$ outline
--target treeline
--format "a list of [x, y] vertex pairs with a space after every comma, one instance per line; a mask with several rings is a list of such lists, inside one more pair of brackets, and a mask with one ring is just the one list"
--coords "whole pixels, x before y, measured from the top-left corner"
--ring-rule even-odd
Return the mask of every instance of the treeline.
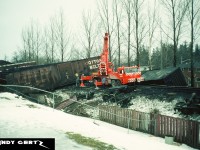
[[102, 49], [104, 32], [108, 32], [110, 36], [109, 59], [117, 66], [121, 66], [122, 64], [133, 65], [142, 65], [149, 66], [149, 69], [158, 68], [165, 68], [171, 66], [176, 66], [189, 58], [193, 68], [193, 63], [199, 60], [199, 54], [198, 39], [200, 35], [200, 0], [102, 0], [96, 2], [96, 10], [84, 10], [82, 13], [81, 23], [77, 25], [76, 32], [72, 31], [68, 21], [65, 15], [66, 10], [62, 9], [49, 19], [49, 23], [43, 27], [39, 26], [39, 23], [32, 21], [28, 27], [24, 27], [21, 36], [22, 41], [12, 60], [17, 62], [24, 61], [30, 61], [34, 60], [40, 64], [79, 59], [100, 55]]
[[64, 13], [62, 9], [60, 9], [59, 13], [54, 16], [52, 16], [49, 20], [49, 24], [43, 27], [39, 26], [39, 22], [32, 20], [29, 26], [23, 28], [21, 35], [22, 42], [13, 57], [13, 61], [17, 62], [26, 61], [35, 61], [39, 64], [44, 63], [49, 63], [67, 60], [70, 59], [70, 54], [68, 51], [69, 46], [70, 32], [66, 24], [66, 19], [65, 21]]
[[[162, 44], [162, 45], [161, 49], [157, 47], [157, 48], [153, 50], [153, 52], [151, 56], [152, 62], [152, 69], [163, 69], [174, 66], [173, 65], [173, 60], [172, 62], [173, 54], [173, 45], [171, 44]], [[177, 50], [177, 66], [179, 66], [181, 64], [190, 64], [191, 61], [190, 56], [190, 44], [189, 44], [186, 42], [185, 42], [179, 46]], [[148, 68], [148, 49], [144, 47], [141, 50], [141, 56], [140, 65], [143, 66], [147, 66]], [[199, 62], [200, 64], [200, 48], [197, 43], [195, 46], [194, 52], [194, 62]], [[132, 63], [136, 63], [135, 61]]]

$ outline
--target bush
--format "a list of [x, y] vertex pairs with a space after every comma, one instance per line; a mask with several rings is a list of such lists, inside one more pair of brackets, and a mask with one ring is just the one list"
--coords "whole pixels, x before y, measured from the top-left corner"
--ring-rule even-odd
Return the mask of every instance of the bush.
[[159, 109], [155, 108], [151, 110], [150, 113], [153, 114], [159, 114], [160, 113]]

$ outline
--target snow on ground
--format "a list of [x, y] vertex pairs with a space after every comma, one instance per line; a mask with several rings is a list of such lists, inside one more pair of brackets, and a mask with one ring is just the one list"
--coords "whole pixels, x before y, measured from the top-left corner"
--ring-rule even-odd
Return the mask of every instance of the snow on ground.
[[168, 116], [177, 117], [181, 117], [181, 114], [177, 112], [174, 111], [175, 104], [180, 101], [179, 99], [175, 99], [170, 102], [164, 101], [162, 101], [158, 99], [151, 100], [143, 96], [142, 97], [138, 96], [130, 102], [133, 104], [128, 108], [131, 109], [143, 112], [149, 113], [155, 110], [158, 110], [160, 114]]
[[70, 149], [74, 150], [78, 149], [85, 150], [90, 148], [77, 144], [71, 140], [66, 137], [65, 132], [73, 132], [78, 133], [84, 136], [91, 137], [99, 140], [113, 145], [121, 150], [130, 150], [137, 149], [144, 150], [148, 149], [161, 150], [192, 150], [193, 148], [189, 147], [184, 144], [181, 145], [177, 144], [173, 145], [165, 144], [165, 139], [146, 134], [130, 130], [103, 122], [98, 120], [71, 115], [60, 111], [31, 102], [20, 97], [14, 94], [8, 93], [0, 93], [0, 138], [14, 138], [16, 137], [21, 138], [25, 137], [32, 138], [43, 138], [47, 137], [56, 139], [56, 150], [61, 150]]
[[[149, 113], [154, 111], [158, 111], [159, 113], [159, 114], [168, 116], [181, 118], [184, 116], [179, 112], [175, 112], [174, 110], [175, 104], [181, 100], [177, 99], [172, 100], [171, 102], [163, 101], [162, 101], [158, 99], [150, 99], [144, 96], [138, 96], [131, 100], [130, 104], [131, 105], [127, 108], [130, 109], [142, 112]], [[104, 102], [103, 105], [115, 106], [118, 104], [114, 103]]]

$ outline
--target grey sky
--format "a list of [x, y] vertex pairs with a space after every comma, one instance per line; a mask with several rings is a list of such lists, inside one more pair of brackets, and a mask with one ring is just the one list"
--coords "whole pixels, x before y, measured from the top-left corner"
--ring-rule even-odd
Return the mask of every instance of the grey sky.
[[31, 19], [35, 20], [33, 21], [37, 21], [42, 25], [47, 24], [51, 16], [55, 15], [61, 7], [64, 11], [64, 13], [69, 24], [69, 26], [73, 26], [74, 28], [74, 25], [79, 24], [80, 19], [83, 9], [89, 9], [93, 7], [94, 5], [95, 0], [0, 0], [0, 55], [0, 60], [5, 58], [5, 54], [9, 60], [13, 54], [21, 43], [21, 33], [22, 29], [30, 24]]

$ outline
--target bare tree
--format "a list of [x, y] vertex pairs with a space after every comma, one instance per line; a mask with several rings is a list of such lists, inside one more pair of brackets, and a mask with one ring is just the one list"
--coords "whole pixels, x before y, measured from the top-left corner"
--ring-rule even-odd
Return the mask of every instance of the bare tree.
[[196, 38], [197, 40], [197, 33], [199, 32], [200, 28], [199, 24], [200, 22], [200, 18], [199, 20], [200, 14], [200, 1], [194, 0], [188, 0], [188, 13], [187, 13], [189, 21], [190, 21], [191, 34], [190, 39], [191, 37], [190, 46], [190, 53], [191, 69], [191, 87], [194, 87], [194, 57], [193, 52], [194, 42]]
[[41, 35], [39, 27], [38, 22], [34, 22], [33, 19], [28, 27], [22, 29], [21, 36], [22, 40], [22, 44], [20, 47], [19, 45], [18, 52], [20, 52], [15, 54], [19, 54], [18, 59], [20, 61], [33, 61], [33, 60], [39, 63], [40, 49], [41, 49], [42, 41], [42, 35]]
[[182, 27], [183, 23], [187, 8], [187, 4], [185, 0], [162, 0], [162, 3], [169, 13], [170, 14], [169, 16], [172, 24], [171, 28], [173, 32], [173, 36], [171, 36], [168, 34], [167, 34], [173, 41], [174, 48], [173, 49], [173, 66], [176, 67], [177, 63], [177, 48], [179, 43], [180, 37], [182, 33]]
[[38, 23], [37, 23], [35, 27], [36, 28], [35, 31], [35, 48], [36, 58], [36, 62], [39, 63], [39, 59], [40, 53], [42, 42], [42, 36]]
[[54, 51], [55, 53], [55, 42], [56, 38], [55, 25], [55, 20], [56, 19], [52, 18], [51, 17], [50, 22], [49, 37], [50, 44], [49, 42], [50, 46], [51, 56], [51, 62], [54, 62], [55, 60], [54, 56], [55, 57]]
[[[111, 10], [109, 6], [110, 2], [109, 4], [110, 1], [106, 0], [100, 0], [102, 1], [97, 1], [98, 3], [98, 10], [101, 20], [101, 21], [103, 25], [104, 30], [108, 32], [109, 34], [109, 60], [112, 61], [112, 44], [113, 43], [114, 43], [112, 39], [111, 40], [112, 36], [112, 33], [114, 29], [114, 16], [112, 12], [113, 11], [108, 11]], [[112, 43], [110, 42], [112, 41]]]
[[132, 11], [132, 6], [131, 8], [132, 4], [132, 0], [123, 0], [125, 1], [121, 1], [123, 2], [123, 6], [125, 10], [127, 17], [127, 24], [128, 22], [127, 27], [127, 45], [128, 59], [128, 66], [130, 66], [130, 53], [131, 39], [131, 28], [132, 14], [133, 14]]
[[160, 64], [160, 68], [163, 69], [163, 38], [162, 29], [161, 24], [162, 26], [162, 21], [161, 18], [159, 23], [160, 35], [160, 61], [161, 59]]
[[31, 38], [31, 32], [28, 28], [26, 35], [26, 43], [27, 41], [26, 45], [27, 43], [28, 53], [28, 60], [31, 61], [32, 57], [32, 51]]
[[135, 27], [135, 35], [136, 47], [135, 45], [136, 51], [136, 62], [139, 67], [140, 63], [140, 50], [142, 43], [143, 40], [146, 35], [145, 27], [146, 27], [145, 23], [142, 16], [143, 16], [142, 13], [142, 8], [144, 1], [145, 0], [133, 0], [132, 6], [133, 10], [134, 18], [133, 23]]
[[33, 60], [33, 47], [32, 42], [33, 44], [33, 39], [31, 38], [33, 38], [32, 34], [34, 34], [30, 32], [33, 32], [29, 29], [31, 28], [24, 28], [22, 31], [23, 46], [25, 61], [29, 61]]
[[193, 50], [194, 36], [194, 1], [192, 0], [191, 3], [191, 39], [190, 48], [191, 62], [191, 87], [194, 87], [194, 73], [193, 58]]
[[87, 13], [83, 11], [82, 15], [83, 31], [84, 33], [82, 38], [81, 41], [82, 44], [84, 49], [86, 50], [86, 58], [90, 58], [92, 54], [95, 44], [97, 35], [98, 33], [95, 26], [95, 19], [97, 19], [90, 14], [92, 13], [88, 11]]
[[43, 41], [44, 55], [45, 62], [48, 63], [50, 62], [50, 51], [49, 53], [50, 47], [49, 41], [48, 32], [46, 28], [44, 30]]
[[15, 63], [19, 62], [19, 53], [18, 55], [17, 51], [15, 51], [12, 59], [13, 59], [13, 62], [17, 62]]
[[31, 50], [32, 60], [36, 59], [35, 58], [35, 54], [36, 56], [35, 51], [35, 36], [34, 23], [32, 19], [29, 29], [29, 34], [30, 40]]
[[115, 14], [116, 20], [117, 35], [118, 54], [118, 66], [121, 66], [121, 60], [120, 62], [121, 58], [121, 32], [120, 28], [122, 17], [122, 8], [120, 8], [120, 1], [118, 0], [114, 0], [113, 5], [114, 9], [113, 9]]
[[22, 55], [23, 53], [22, 59], [23, 61], [27, 61], [27, 44], [26, 33], [24, 29], [23, 28], [21, 35], [23, 44], [22, 42], [23, 47], [22, 45], [23, 48], [22, 49]]
[[[83, 56], [83, 52], [82, 54], [76, 46], [78, 45], [74, 42], [71, 47], [70, 58], [70, 60], [76, 60], [79, 59], [77, 60], [82, 59], [85, 58]], [[71, 41], [75, 41], [77, 40], [73, 40]]]
[[149, 51], [148, 55], [149, 69], [152, 70], [152, 62], [151, 58], [152, 54], [152, 45], [154, 34], [158, 24], [157, 25], [157, 21], [156, 19], [158, 18], [157, 15], [158, 14], [157, 9], [157, 1], [155, 0], [152, 2], [154, 3], [153, 8], [153, 9], [151, 8], [149, 2], [148, 5], [148, 41], [149, 41], [148, 45], [149, 45], [148, 47]]
[[58, 14], [56, 25], [56, 41], [59, 51], [60, 59], [63, 63], [65, 57], [66, 51], [67, 45], [68, 47], [70, 37], [70, 33], [68, 32], [67, 31], [64, 17], [64, 13], [62, 9], [60, 9], [59, 16]]
[[4, 55], [4, 60], [7, 61], [8, 61], [8, 59], [7, 55]]

